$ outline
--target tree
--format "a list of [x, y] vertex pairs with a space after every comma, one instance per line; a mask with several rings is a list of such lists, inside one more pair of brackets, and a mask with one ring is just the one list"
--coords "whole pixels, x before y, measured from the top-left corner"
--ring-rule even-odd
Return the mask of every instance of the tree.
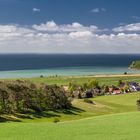
[[96, 80], [90, 80], [87, 84], [88, 88], [90, 88], [90, 89], [99, 87], [99, 82]]
[[17, 80], [19, 81], [7, 82], [1, 82], [0, 85], [0, 112], [3, 113], [11, 113], [20, 112], [25, 113], [29, 111], [34, 112], [40, 113], [46, 110], [51, 109], [57, 109], [68, 108], [71, 106], [71, 102], [65, 92], [62, 88], [56, 85], [52, 85], [48, 86], [40, 85], [39, 87], [32, 83], [25, 81], [21, 81]]
[[69, 83], [69, 88], [68, 88], [71, 93], [72, 93], [77, 90], [77, 86], [78, 87], [76, 83]]
[[82, 84], [82, 88], [84, 92], [85, 91], [89, 88], [88, 87], [87, 83], [83, 83], [85, 84]]

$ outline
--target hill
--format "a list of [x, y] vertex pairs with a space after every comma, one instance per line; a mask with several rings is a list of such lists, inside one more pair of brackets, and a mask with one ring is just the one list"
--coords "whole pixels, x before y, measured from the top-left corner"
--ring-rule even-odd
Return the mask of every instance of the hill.
[[[62, 122], [65, 121], [70, 121], [82, 119], [90, 117], [103, 115], [120, 113], [137, 111], [136, 100], [138, 100], [140, 97], [140, 93], [131, 93], [129, 94], [114, 95], [108, 96], [99, 96], [95, 98], [89, 99], [92, 100], [96, 103], [94, 104], [96, 105], [87, 103], [82, 99], [74, 99], [72, 102], [73, 107], [71, 109], [67, 110], [49, 111], [42, 115], [36, 114], [29, 114], [25, 115], [21, 114], [17, 114], [16, 116], [10, 116], [10, 118], [6, 115], [0, 117], [4, 117], [7, 120], [11, 118], [12, 122], [14, 117], [15, 121], [28, 122], [49, 122], [53, 122], [56, 117]], [[2, 121], [6, 121], [6, 120], [4, 120], [0, 119]]]
[[140, 60], [136, 60], [132, 62], [129, 67], [131, 69], [140, 69]]
[[116, 140], [139, 140], [140, 136], [139, 129], [140, 131], [140, 113], [138, 112], [129, 113], [126, 113], [114, 115], [105, 115], [81, 120], [75, 121], [66, 122], [54, 124], [55, 123], [4, 123], [0, 125], [0, 129], [3, 131], [0, 131], [0, 139], [3, 140], [47, 140], [72, 140], [86, 140]]
[[[63, 110], [55, 112], [47, 112], [46, 116], [42, 117], [37, 116], [26, 116], [19, 118], [21, 122], [17, 122], [1, 123], [0, 126], [1, 131], [0, 132], [0, 140], [47, 140], [76, 140], [86, 140], [84, 139], [91, 140], [117, 140], [124, 139], [131, 140], [136, 139], [134, 140], [139, 140], [140, 134], [139, 132], [140, 128], [140, 112], [137, 111], [136, 100], [140, 98], [140, 93], [132, 93], [130, 94], [126, 94], [107, 96], [100, 96], [95, 98], [89, 99], [94, 101], [95, 105], [87, 103], [82, 99], [81, 100], [77, 99], [73, 100], [72, 105], [73, 103], [73, 107], [69, 110]], [[52, 123], [55, 117], [60, 119], [60, 123]]]

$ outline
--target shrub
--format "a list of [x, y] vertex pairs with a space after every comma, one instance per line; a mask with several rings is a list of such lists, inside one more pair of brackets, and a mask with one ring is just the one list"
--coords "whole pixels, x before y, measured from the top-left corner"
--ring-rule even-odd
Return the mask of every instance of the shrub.
[[127, 75], [127, 72], [124, 72], [124, 75]]
[[60, 122], [59, 118], [54, 118], [53, 122], [56, 123]]
[[91, 104], [95, 104], [94, 103], [92, 100], [86, 98], [85, 97], [84, 102]]
[[43, 78], [45, 76], [41, 75], [40, 74], [40, 78]]
[[137, 105], [139, 112], [140, 110], [140, 99], [138, 99], [137, 101]]

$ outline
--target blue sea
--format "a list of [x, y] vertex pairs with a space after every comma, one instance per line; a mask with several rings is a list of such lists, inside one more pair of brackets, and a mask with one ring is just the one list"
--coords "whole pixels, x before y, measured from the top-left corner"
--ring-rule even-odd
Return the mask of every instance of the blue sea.
[[0, 78], [7, 78], [34, 77], [38, 77], [41, 75], [48, 76], [52, 76], [56, 75], [60, 76], [64, 76], [85, 75], [92, 75], [113, 74], [122, 74], [125, 72], [132, 74], [133, 73], [140, 73], [140, 71], [138, 70], [129, 70], [128, 67], [132, 61], [140, 59], [140, 55], [136, 54], [136, 55], [129, 54], [129, 55], [120, 54], [122, 55], [99, 54], [95, 55], [95, 54], [86, 55], [82, 54], [76, 54], [72, 55], [68, 54], [20, 54], [1, 54], [0, 57]]

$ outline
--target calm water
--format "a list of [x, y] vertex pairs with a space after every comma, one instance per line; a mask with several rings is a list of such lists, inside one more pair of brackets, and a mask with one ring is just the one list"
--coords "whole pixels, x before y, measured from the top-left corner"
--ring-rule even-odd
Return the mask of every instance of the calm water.
[[23, 77], [34, 77], [42, 75], [46, 76], [59, 75], [87, 75], [108, 74], [121, 74], [125, 72], [132, 73], [140, 73], [140, 71], [133, 71], [128, 69], [129, 64], [134, 60], [140, 59], [140, 55], [54, 55], [56, 54], [51, 55], [27, 54], [18, 55], [16, 54], [11, 55], [7, 54], [8, 55], [4, 54], [5, 55], [0, 55], [0, 78], [4, 78]]

